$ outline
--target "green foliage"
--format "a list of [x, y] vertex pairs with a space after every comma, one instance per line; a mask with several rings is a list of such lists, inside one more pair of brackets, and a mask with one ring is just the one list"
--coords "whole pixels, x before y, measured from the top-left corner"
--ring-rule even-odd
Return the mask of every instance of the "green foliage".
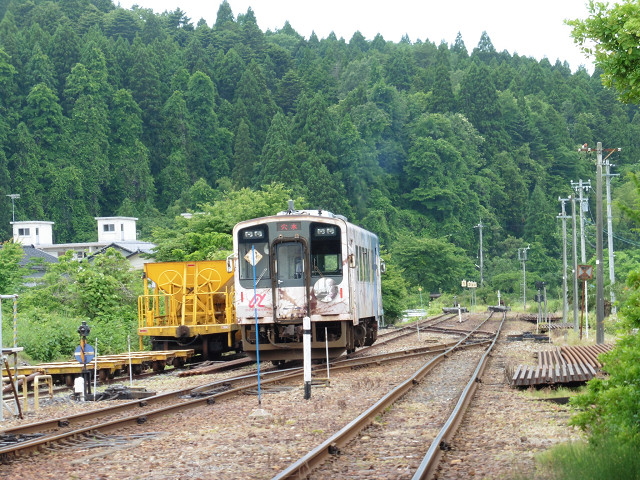
[[19, 266], [24, 254], [22, 247], [19, 243], [15, 243], [11, 241], [3, 243], [0, 247], [0, 295], [10, 295], [18, 293], [23, 283], [23, 277], [27, 274], [28, 270]]
[[619, 93], [622, 101], [636, 103], [640, 101], [640, 50], [637, 46], [640, 42], [640, 4], [634, 0], [626, 0], [612, 5], [591, 0], [588, 4], [589, 17], [583, 20], [577, 19], [565, 22], [573, 27], [572, 36], [585, 54], [594, 57], [596, 65], [603, 70], [602, 80], [605, 85], [615, 87]]
[[[271, 215], [286, 209], [287, 201], [293, 197], [292, 192], [280, 184], [271, 184], [258, 191], [246, 188], [225, 192], [223, 196], [214, 202], [199, 205], [199, 211], [189, 219], [179, 217], [171, 227], [157, 227], [152, 234], [153, 240], [156, 244], [155, 258], [160, 261], [186, 260], [223, 259], [231, 253], [232, 245], [231, 233], [234, 225], [243, 220]], [[300, 198], [295, 201], [297, 208], [302, 208], [303, 202]]]
[[98, 337], [100, 353], [119, 353], [126, 349], [128, 335], [134, 336], [137, 323], [137, 298], [141, 291], [141, 283], [134, 272], [130, 271], [130, 263], [119, 253], [111, 248], [91, 261], [75, 261], [71, 252], [60, 258], [58, 263], [49, 264], [41, 284], [27, 290], [19, 296], [18, 323], [18, 341], [32, 359], [38, 361], [48, 361], [71, 356], [80, 339], [76, 329], [85, 320], [93, 330], [87, 340], [93, 344]]
[[402, 312], [407, 308], [406, 304], [407, 298], [407, 284], [403, 277], [403, 272], [392, 260], [390, 255], [382, 250], [381, 255], [386, 264], [386, 273], [382, 274], [382, 293], [385, 324], [395, 323], [402, 316]]
[[[613, 93], [582, 68], [572, 73], [568, 65], [498, 52], [485, 32], [476, 48], [467, 49], [460, 34], [451, 46], [444, 42], [386, 42], [379, 34], [370, 42], [357, 32], [348, 43], [334, 36], [304, 38], [289, 24], [276, 31], [261, 32], [253, 10], [235, 16], [228, 2], [221, 2], [214, 28], [190, 20], [181, 9], [155, 14], [151, 9], [123, 9], [106, 0], [87, 2], [8, 2], [0, 26], [0, 197], [17, 191], [16, 220], [39, 219], [53, 221], [55, 242], [95, 241], [95, 216], [122, 215], [139, 217], [140, 238], [157, 240], [159, 259], [221, 258], [230, 250], [230, 231], [235, 221], [282, 210], [289, 196], [305, 199], [305, 207], [329, 209], [377, 233], [409, 286], [456, 291], [461, 277], [471, 278], [478, 251], [477, 222], [488, 224], [484, 237], [486, 289], [516, 292], [520, 280], [516, 249], [532, 243], [527, 279], [545, 278], [552, 296], [560, 289], [557, 198], [570, 194], [569, 180], [593, 177], [593, 162], [575, 147], [601, 139], [623, 149], [613, 158], [621, 173], [638, 171], [640, 115], [632, 106], [616, 104]], [[607, 77], [608, 58], [619, 68], [611, 84], [624, 87], [637, 73], [637, 4], [626, 2], [610, 7], [589, 3], [591, 18], [573, 32], [580, 41], [604, 32], [607, 42], [596, 42]], [[434, 257], [424, 261], [425, 275], [404, 255], [407, 238]], [[635, 203], [632, 179], [614, 186], [613, 196], [629, 207]], [[621, 207], [614, 213], [616, 234], [628, 237], [633, 216]], [[625, 273], [633, 269], [635, 244], [615, 245]], [[101, 279], [88, 272], [82, 280], [98, 292], [99, 302], [110, 303]], [[9, 239], [11, 213], [0, 208], [0, 231]], [[188, 221], [174, 218], [186, 211], [205, 213]], [[97, 310], [90, 299], [83, 299], [83, 309]], [[268, 185], [281, 184], [281, 195]], [[66, 312], [71, 302], [58, 304]]]
[[464, 251], [447, 240], [407, 235], [399, 239], [392, 250], [393, 259], [404, 271], [404, 277], [412, 286], [422, 286], [426, 292], [435, 292], [441, 290], [450, 290], [456, 287], [472, 268], [471, 261], [464, 255]]
[[640, 405], [637, 400], [640, 396], [640, 366], [637, 361], [640, 350], [640, 335], [629, 335], [618, 342], [615, 349], [606, 355], [602, 355], [603, 369], [609, 376], [603, 379], [597, 378], [590, 381], [586, 393], [575, 398], [572, 403], [582, 409], [572, 419], [572, 423], [578, 426], [589, 433], [591, 442], [597, 445], [610, 440], [622, 443], [637, 445], [640, 440], [640, 426], [637, 421], [640, 416]]
[[549, 466], [553, 471], [553, 478], [559, 480], [572, 480], [578, 478], [582, 480], [598, 480], [621, 479], [636, 480], [640, 479], [640, 457], [638, 453], [640, 442], [628, 443], [620, 443], [613, 439], [598, 445], [578, 443], [562, 444], [555, 447], [541, 457], [541, 464]]

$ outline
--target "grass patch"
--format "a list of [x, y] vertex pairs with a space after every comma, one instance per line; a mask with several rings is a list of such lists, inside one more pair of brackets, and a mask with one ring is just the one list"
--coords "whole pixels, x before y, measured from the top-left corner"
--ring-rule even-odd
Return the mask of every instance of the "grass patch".
[[562, 387], [552, 388], [554, 387], [547, 387], [538, 389], [534, 388], [530, 388], [524, 391], [524, 395], [530, 398], [538, 400], [540, 399], [555, 398], [572, 397], [582, 393], [586, 390], [584, 386], [574, 388]]
[[577, 442], [559, 445], [544, 453], [538, 458], [541, 467], [551, 473], [550, 477], [559, 480], [608, 480], [613, 479], [640, 480], [640, 457], [638, 453], [640, 441], [624, 443], [614, 440], [610, 440], [596, 446], [590, 444]]

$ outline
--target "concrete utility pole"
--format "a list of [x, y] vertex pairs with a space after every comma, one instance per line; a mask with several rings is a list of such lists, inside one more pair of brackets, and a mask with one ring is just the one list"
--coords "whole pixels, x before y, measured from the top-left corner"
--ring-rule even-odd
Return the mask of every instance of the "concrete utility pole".
[[566, 216], [565, 203], [571, 199], [569, 198], [561, 198], [557, 199], [561, 202], [561, 213], [556, 217], [562, 220], [563, 250], [563, 271], [562, 275], [563, 283], [563, 323], [567, 323], [568, 311], [568, 302], [567, 279], [567, 249], [566, 226], [566, 220], [572, 217]]
[[573, 302], [574, 324], [574, 330], [577, 334], [579, 330], [578, 309], [579, 295], [578, 290], [577, 267], [577, 250], [576, 205], [576, 200], [575, 195], [570, 197], [572, 202], [572, 223], [573, 255]]
[[484, 226], [481, 220], [480, 220], [479, 224], [473, 227], [479, 229], [479, 243], [480, 247], [479, 248], [480, 270], [480, 286], [483, 287], [483, 242], [482, 229]]
[[[602, 142], [597, 142], [596, 155], [597, 153], [596, 162], [597, 174], [596, 185], [596, 285], [596, 343], [600, 344], [604, 343], [604, 295], [603, 250], [603, 214], [602, 191], [602, 178], [603, 174], [602, 170], [603, 164], [602, 152], [605, 151], [609, 152], [604, 161], [607, 161], [609, 157], [613, 152], [620, 151], [620, 148], [608, 149], [602, 149]], [[578, 151], [592, 151], [585, 146]], [[614, 262], [610, 251], [610, 263]]]
[[[583, 182], [581, 178], [578, 182], [571, 182], [575, 191], [579, 193], [580, 217], [581, 250], [581, 264], [586, 264], [586, 250], [585, 241], [584, 218], [584, 213], [588, 208], [588, 203], [587, 199], [583, 197], [583, 192], [589, 192], [591, 188], [591, 181]], [[585, 322], [587, 326], [587, 339], [588, 337], [588, 296], [585, 289], [584, 302], [584, 308]]]
[[609, 271], [610, 287], [611, 309], [611, 313], [613, 317], [617, 317], [617, 308], [615, 304], [616, 299], [614, 289], [615, 280], [614, 255], [612, 221], [612, 209], [610, 183], [611, 183], [611, 177], [619, 176], [619, 174], [610, 174], [610, 168], [616, 165], [610, 163], [607, 158], [604, 162], [606, 169], [606, 187], [607, 209], [607, 221], [608, 243]]
[[596, 298], [596, 344], [604, 344], [604, 296], [603, 273], [603, 219], [602, 184], [602, 143], [597, 141], [597, 160], [596, 203], [596, 251], [597, 255], [596, 264], [596, 281], [597, 285]]
[[526, 313], [526, 269], [525, 265], [527, 258], [527, 252], [530, 248], [530, 244], [525, 248], [518, 248], [518, 260], [522, 261], [523, 273], [523, 308]]

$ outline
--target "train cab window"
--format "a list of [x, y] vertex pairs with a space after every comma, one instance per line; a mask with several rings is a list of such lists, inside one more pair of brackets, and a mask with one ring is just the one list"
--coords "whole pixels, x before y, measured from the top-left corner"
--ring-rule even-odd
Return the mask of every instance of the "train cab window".
[[312, 276], [338, 276], [342, 275], [342, 254], [340, 229], [338, 226], [318, 223], [312, 223], [310, 227], [311, 246], [310, 247]]
[[276, 273], [278, 281], [283, 281], [302, 279], [304, 272], [304, 250], [302, 244], [297, 242], [293, 242], [289, 243], [281, 243], [277, 245], [277, 252]]
[[255, 261], [255, 271], [256, 279], [266, 279], [270, 278], [269, 262], [269, 254], [268, 231], [265, 225], [245, 228], [238, 232], [238, 265], [240, 280], [253, 280], [254, 271], [253, 266]]

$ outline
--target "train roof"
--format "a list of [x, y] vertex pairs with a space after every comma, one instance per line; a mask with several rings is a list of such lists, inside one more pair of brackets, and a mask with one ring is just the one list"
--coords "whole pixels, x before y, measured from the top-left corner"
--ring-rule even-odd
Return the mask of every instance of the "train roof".
[[269, 220], [270, 221], [276, 221], [280, 217], [291, 216], [324, 218], [325, 219], [333, 219], [345, 222], [348, 226], [348, 228], [352, 228], [366, 232], [377, 237], [377, 235], [359, 226], [348, 221], [347, 217], [321, 209], [299, 210], [294, 209], [292, 201], [289, 201], [288, 209], [277, 213], [276, 215], [264, 217], [245, 220], [240, 222], [234, 227], [234, 231], [248, 222], [263, 221]]

